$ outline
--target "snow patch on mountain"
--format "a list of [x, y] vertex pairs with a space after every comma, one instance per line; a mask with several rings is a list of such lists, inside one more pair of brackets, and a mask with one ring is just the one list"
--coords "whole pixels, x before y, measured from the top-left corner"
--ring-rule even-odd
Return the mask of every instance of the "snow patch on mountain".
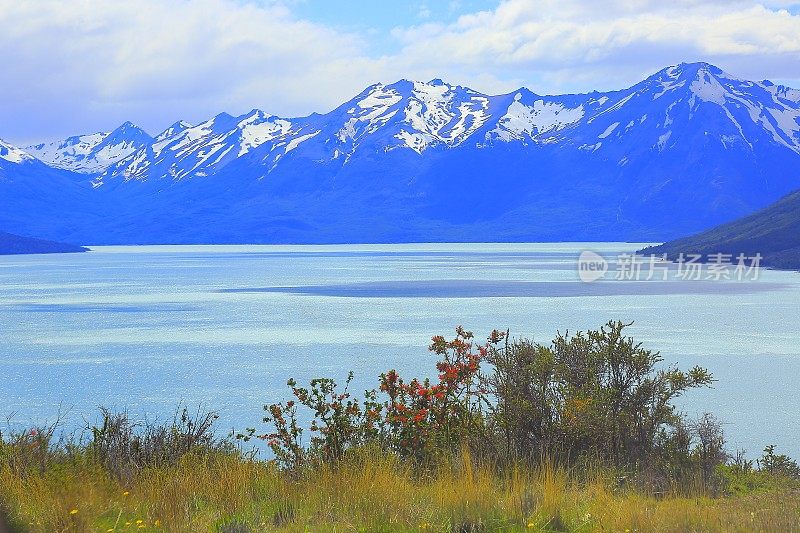
[[451, 129], [444, 133], [446, 139], [452, 144], [459, 144], [471, 136], [475, 131], [483, 126], [490, 117], [488, 112], [489, 102], [489, 98], [480, 97], [476, 97], [469, 101], [462, 103], [458, 106], [458, 117]]
[[402, 130], [394, 137], [402, 141], [404, 146], [413, 150], [419, 154], [422, 154], [427, 147], [435, 141], [435, 139], [432, 135], [416, 132], [411, 132], [404, 130]]
[[777, 128], [781, 132], [779, 135], [778, 131], [772, 130], [775, 135], [776, 140], [787, 146], [800, 150], [800, 109], [792, 109], [785, 107], [781, 109], [772, 108], [766, 110], [774, 120]]
[[[358, 150], [385, 152], [398, 148], [412, 149], [420, 154], [430, 147], [436, 145], [457, 146], [482, 127], [491, 117], [489, 112], [490, 98], [473, 90], [447, 84], [438, 79], [428, 82], [413, 82], [402, 80], [390, 85], [375, 84], [355, 99], [341, 108], [345, 112], [334, 134], [338, 145], [332, 152], [330, 158], [335, 160], [344, 154], [346, 163]], [[385, 139], [380, 145], [376, 146], [366, 140], [372, 137]]]
[[668, 130], [667, 132], [659, 136], [658, 140], [657, 145], [656, 145], [659, 151], [663, 151], [665, 148], [672, 134], [672, 130]]
[[272, 116], [268, 116], [261, 112], [254, 112], [254, 114], [239, 123], [240, 137], [238, 156], [242, 156], [257, 147], [278, 137], [286, 135], [291, 131], [292, 123], [287, 120]]
[[94, 148], [101, 143], [108, 133], [99, 132], [97, 133], [70, 137], [64, 140], [48, 143], [40, 143], [26, 148], [39, 159], [53, 167], [69, 170], [92, 172], [98, 164], [92, 163], [86, 164], [85, 160], [89, 158]]
[[167, 139], [171, 138], [185, 130], [193, 126], [187, 122], [181, 120], [181, 121], [176, 122], [166, 129], [161, 133], [154, 138], [154, 144], [160, 143]]
[[467, 88], [447, 84], [438, 79], [425, 83], [413, 81], [410, 93], [405, 100], [403, 111], [403, 121], [405, 125], [394, 137], [402, 141], [401, 146], [411, 149], [420, 153], [431, 146], [440, 144], [448, 146], [456, 146], [462, 143], [485, 124], [490, 117], [488, 110], [490, 102], [487, 96]]
[[302, 143], [318, 135], [321, 130], [318, 130], [315, 132], [299, 136], [294, 138], [287, 143], [284, 152], [284, 154], [289, 152], [295, 149]]
[[613, 133], [614, 130], [619, 126], [619, 122], [615, 122], [608, 126], [604, 132], [597, 136], [599, 137], [597, 138], [604, 139]]
[[508, 108], [506, 113], [499, 119], [497, 127], [489, 133], [506, 142], [528, 138], [533, 138], [540, 134], [551, 132], [576, 123], [584, 117], [585, 112], [582, 105], [570, 109], [559, 103], [553, 102], [546, 102], [542, 99], [538, 99], [531, 105], [524, 105], [521, 100], [522, 95], [517, 93]]
[[363, 136], [371, 134], [387, 123], [398, 111], [393, 107], [404, 99], [394, 88], [379, 84], [372, 87], [366, 97], [356, 102], [356, 107], [350, 108], [347, 112], [348, 118], [338, 130], [336, 136], [340, 142], [355, 142]]
[[405, 110], [406, 121], [417, 131], [430, 133], [435, 136], [443, 126], [447, 125], [452, 120], [453, 116], [447, 109], [447, 105], [452, 101], [452, 94], [449, 94], [449, 87], [443, 84], [439, 85], [431, 85], [419, 82], [413, 82], [413, 96], [409, 101]]
[[693, 81], [690, 85], [691, 92], [702, 100], [715, 103], [721, 105], [725, 105], [725, 101], [726, 90], [717, 79], [713, 77], [707, 72], [702, 72], [699, 78]]
[[0, 159], [17, 164], [35, 159], [25, 151], [5, 142], [0, 138]]

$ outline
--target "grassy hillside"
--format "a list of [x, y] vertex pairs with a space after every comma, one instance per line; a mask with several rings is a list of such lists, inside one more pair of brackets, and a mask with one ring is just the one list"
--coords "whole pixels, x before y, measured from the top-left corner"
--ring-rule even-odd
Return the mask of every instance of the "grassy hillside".
[[773, 268], [790, 269], [800, 269], [800, 191], [796, 191], [773, 204], [747, 217], [722, 225], [701, 233], [644, 249], [640, 253], [651, 254], [667, 254], [672, 260], [682, 253], [701, 254], [705, 256], [715, 253], [745, 254], [752, 257], [759, 252], [763, 257], [762, 264]]
[[0, 232], [0, 255], [23, 254], [64, 253], [84, 252], [89, 250], [80, 246], [52, 241], [20, 236], [4, 232]]

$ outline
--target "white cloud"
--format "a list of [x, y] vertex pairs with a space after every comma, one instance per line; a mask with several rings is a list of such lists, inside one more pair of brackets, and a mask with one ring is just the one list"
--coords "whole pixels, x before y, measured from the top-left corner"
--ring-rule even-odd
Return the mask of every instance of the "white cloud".
[[761, 5], [741, 0], [679, 0], [669, 3], [653, 0], [611, 0], [604, 2], [569, 0], [506, 0], [494, 9], [463, 15], [449, 23], [431, 21], [393, 30], [397, 49], [388, 55], [377, 55], [370, 49], [369, 34], [348, 33], [294, 16], [292, 1], [192, 0], [119, 2], [80, 0], [73, 2], [0, 0], [0, 136], [22, 141], [106, 129], [129, 118], [153, 131], [181, 118], [196, 122], [224, 110], [237, 114], [255, 107], [286, 116], [328, 110], [376, 81], [393, 81], [400, 78], [427, 79], [438, 77], [488, 92], [510, 91], [523, 84], [539, 92], [621, 88], [666, 65], [682, 61], [707, 60], [743, 77], [800, 80], [800, 18], [796, 4], [774, 0]]
[[402, 54], [411, 63], [440, 59], [441, 68], [474, 69], [483, 66], [496, 74], [507, 73], [540, 83], [545, 91], [585, 88], [593, 81], [595, 87], [621, 87], [658, 68], [684, 60], [705, 60], [714, 62], [744, 76], [799, 79], [800, 73], [800, 17], [784, 9], [790, 3], [771, 1], [770, 7], [737, 0], [680, 0], [670, 3], [651, 0], [613, 0], [605, 2], [591, 2], [575, 0], [506, 0], [497, 9], [463, 16], [451, 25], [424, 25], [396, 30], [394, 35], [404, 43]]
[[80, 132], [87, 128], [102, 129], [131, 117], [150, 129], [164, 126], [176, 119], [200, 120], [221, 111], [244, 112], [257, 105], [268, 111], [296, 114], [325, 109], [355, 88], [373, 82], [382, 61], [368, 58], [365, 43], [359, 36], [337, 32], [322, 25], [296, 19], [286, 7], [276, 3], [261, 5], [224, 0], [106, 2], [101, 0], [20, 2], [16, 0], [0, 0], [0, 53], [3, 82], [0, 86], [0, 123], [4, 132], [12, 129], [17, 136], [61, 134], [65, 123], [74, 123], [72, 131]]

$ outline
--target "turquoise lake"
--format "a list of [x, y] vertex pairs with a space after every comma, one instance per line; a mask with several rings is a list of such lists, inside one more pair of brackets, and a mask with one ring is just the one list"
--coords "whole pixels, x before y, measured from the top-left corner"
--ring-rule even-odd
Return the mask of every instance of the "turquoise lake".
[[666, 363], [685, 368], [698, 364], [709, 369], [718, 381], [713, 388], [691, 391], [679, 404], [692, 417], [709, 410], [724, 422], [730, 450], [745, 448], [750, 456], [758, 455], [766, 444], [776, 444], [780, 451], [800, 458], [800, 407], [797, 400], [800, 374], [800, 272], [762, 271], [757, 281], [601, 281], [587, 284], [578, 280], [577, 258], [582, 250], [594, 250], [611, 259], [642, 246], [622, 243], [474, 244], [287, 246], [168, 246], [98, 247], [85, 254], [0, 256], [0, 418], [18, 427], [50, 420], [61, 410], [70, 429], [82, 428], [100, 406], [127, 409], [137, 416], [165, 419], [182, 403], [220, 411], [220, 430], [259, 425], [263, 404], [287, 397], [286, 378], [345, 377], [350, 369], [356, 373], [356, 390], [375, 386], [378, 373], [393, 368], [407, 375], [435, 375], [435, 358], [426, 351], [431, 335], [450, 335], [459, 323], [481, 338], [494, 328], [511, 330], [512, 335], [548, 342], [557, 331], [595, 329], [612, 318], [635, 322], [628, 332], [650, 348], [660, 351]]

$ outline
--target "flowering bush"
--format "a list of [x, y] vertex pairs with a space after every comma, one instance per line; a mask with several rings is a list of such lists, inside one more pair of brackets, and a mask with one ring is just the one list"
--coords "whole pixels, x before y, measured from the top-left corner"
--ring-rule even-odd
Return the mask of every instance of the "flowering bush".
[[[483, 413], [486, 401], [486, 391], [481, 388], [480, 366], [490, 349], [506, 338], [504, 333], [494, 331], [483, 345], [475, 346], [472, 333], [458, 327], [453, 341], [447, 341], [441, 336], [433, 337], [429, 350], [440, 357], [436, 366], [439, 372], [437, 383], [414, 378], [407, 382], [393, 369], [380, 376], [378, 389], [368, 390], [361, 401], [354, 399], [348, 390], [354, 375], [349, 373], [343, 392], [338, 392], [336, 381], [326, 378], [313, 379], [308, 388], [299, 387], [292, 378], [287, 383], [295, 399], [263, 407], [268, 412], [263, 421], [272, 424], [272, 431], [258, 435], [253, 427], [236, 436], [245, 441], [255, 437], [266, 441], [281, 466], [288, 469], [296, 469], [308, 461], [336, 462], [349, 448], [374, 443], [408, 457], [425, 461], [440, 452], [454, 449], [481, 434], [486, 426]], [[298, 404], [307, 408], [313, 413], [309, 429], [313, 434], [307, 448], [302, 445], [303, 429], [298, 421]]]
[[[724, 453], [691, 454], [692, 438], [672, 402], [689, 389], [711, 384], [712, 376], [698, 366], [686, 372], [659, 366], [661, 358], [622, 333], [628, 324], [613, 321], [596, 331], [559, 336], [548, 346], [525, 341], [509, 341], [508, 334], [494, 330], [484, 343], [476, 343], [472, 333], [459, 326], [452, 341], [435, 335], [428, 349], [438, 357], [436, 379], [404, 379], [394, 369], [380, 375], [378, 388], [367, 391], [361, 401], [353, 398], [348, 390], [353, 377], [351, 372], [341, 393], [332, 379], [313, 379], [308, 390], [288, 381], [294, 400], [264, 407], [270, 414], [263, 420], [273, 424], [273, 431], [258, 437], [266, 440], [280, 465], [295, 469], [308, 461], [337, 462], [350, 448], [371, 444], [423, 463], [466, 446], [500, 460], [528, 460], [547, 455], [574, 459], [585, 455], [622, 465], [638, 466], [668, 461], [670, 467], [692, 463], [694, 457], [704, 457], [704, 468], [710, 472]], [[303, 430], [297, 420], [297, 405], [305, 406], [314, 416], [309, 428], [313, 434], [306, 448], [302, 441]], [[701, 447], [709, 442], [695, 430]], [[244, 438], [256, 435], [252, 428]]]
[[[381, 407], [375, 399], [375, 391], [367, 391], [362, 404], [354, 400], [348, 390], [354, 375], [350, 371], [343, 391], [339, 392], [334, 379], [322, 378], [311, 380], [309, 388], [298, 387], [294, 379], [287, 381], [295, 400], [263, 406], [269, 414], [262, 421], [273, 424], [273, 432], [257, 435], [255, 428], [248, 428], [246, 433], [236, 437], [246, 441], [253, 437], [263, 439], [273, 452], [278, 463], [285, 468], [296, 469], [310, 459], [326, 462], [334, 462], [341, 458], [347, 449], [373, 441], [379, 437], [379, 420]], [[309, 428], [313, 434], [308, 450], [302, 446], [303, 428], [299, 425], [297, 413], [298, 403], [313, 411], [313, 419]]]
[[389, 441], [400, 454], [421, 459], [430, 457], [439, 451], [448, 451], [479, 437], [485, 429], [484, 412], [486, 392], [481, 386], [480, 366], [490, 349], [502, 341], [506, 335], [494, 330], [485, 344], [476, 347], [473, 341], [473, 334], [459, 326], [456, 330], [456, 337], [451, 341], [447, 341], [441, 336], [433, 337], [429, 350], [441, 358], [436, 365], [438, 372], [438, 382], [433, 384], [428, 379], [421, 381], [415, 378], [407, 383], [393, 370], [380, 376], [380, 391], [389, 396], [384, 404], [383, 421], [388, 431]]

